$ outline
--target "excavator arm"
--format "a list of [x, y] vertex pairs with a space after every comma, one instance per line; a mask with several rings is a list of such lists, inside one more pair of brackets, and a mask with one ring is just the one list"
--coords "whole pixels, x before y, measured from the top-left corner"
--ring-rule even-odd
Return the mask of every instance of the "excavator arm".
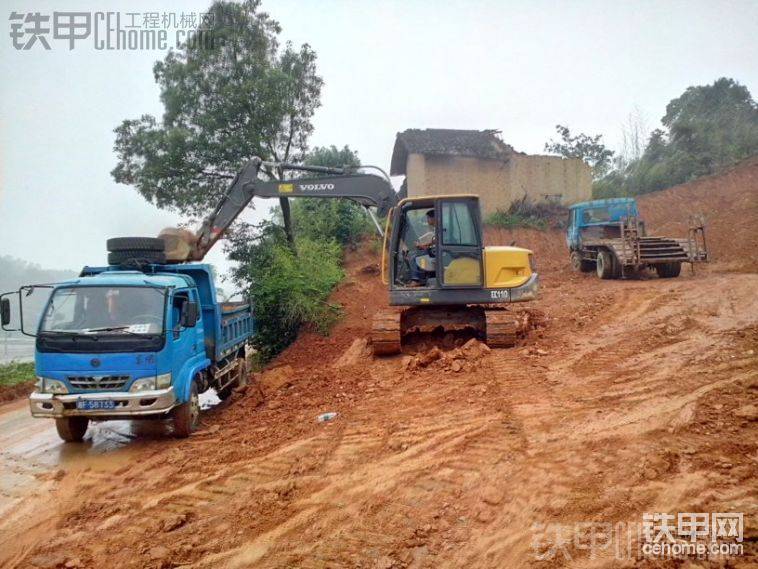
[[[254, 197], [273, 198], [308, 197], [350, 199], [366, 207], [380, 233], [381, 228], [368, 207], [376, 207], [379, 216], [384, 216], [400, 199], [387, 179], [373, 174], [354, 172], [341, 168], [297, 165], [285, 163], [265, 162], [256, 157], [250, 160], [235, 177], [223, 197], [195, 234], [188, 251], [171, 260], [201, 260], [226, 231]], [[294, 170], [322, 174], [317, 177], [305, 177], [282, 181], [264, 181], [257, 178], [262, 166], [281, 172]], [[167, 242], [167, 250], [172, 249], [170, 243], [174, 230], [165, 230], [160, 234]]]

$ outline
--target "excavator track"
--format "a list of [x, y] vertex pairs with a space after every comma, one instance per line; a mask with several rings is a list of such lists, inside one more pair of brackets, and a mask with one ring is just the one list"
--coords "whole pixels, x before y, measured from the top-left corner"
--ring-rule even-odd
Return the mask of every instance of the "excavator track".
[[371, 336], [374, 354], [377, 355], [390, 355], [399, 353], [401, 350], [401, 313], [397, 311], [380, 311], [374, 316]]
[[486, 328], [486, 344], [492, 348], [506, 348], [513, 347], [517, 342], [520, 336], [524, 334], [527, 328], [524, 315], [503, 310], [485, 310]]
[[521, 337], [525, 336], [530, 326], [530, 313], [524, 311], [514, 312], [497, 308], [489, 309], [479, 306], [471, 307], [413, 307], [400, 311], [385, 310], [376, 314], [373, 321], [371, 339], [375, 355], [390, 355], [400, 353], [404, 339], [414, 334], [427, 334], [442, 331], [447, 332], [465, 330], [473, 331], [492, 348], [509, 348], [514, 346]]

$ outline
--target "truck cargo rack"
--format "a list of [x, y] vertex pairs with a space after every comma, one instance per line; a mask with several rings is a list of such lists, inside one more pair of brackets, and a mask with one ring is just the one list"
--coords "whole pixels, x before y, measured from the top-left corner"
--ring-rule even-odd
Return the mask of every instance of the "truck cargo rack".
[[590, 248], [608, 248], [614, 253], [620, 265], [622, 276], [626, 276], [626, 271], [630, 268], [636, 268], [665, 263], [690, 263], [693, 271], [695, 263], [708, 262], [708, 255], [705, 234], [705, 223], [702, 215], [690, 216], [688, 234], [686, 238], [674, 238], [651, 236], [646, 235], [644, 224], [635, 216], [626, 216], [619, 221], [619, 237], [615, 238], [585, 239], [584, 246]]

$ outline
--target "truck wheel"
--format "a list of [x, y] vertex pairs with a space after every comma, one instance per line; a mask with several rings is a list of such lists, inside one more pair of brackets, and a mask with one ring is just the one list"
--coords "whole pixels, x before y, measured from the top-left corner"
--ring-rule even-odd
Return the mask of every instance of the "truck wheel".
[[587, 260], [583, 259], [581, 254], [577, 251], [573, 251], [570, 256], [570, 261], [572, 268], [576, 272], [590, 272], [593, 270], [593, 266], [592, 262]]
[[679, 276], [681, 271], [681, 262], [672, 262], [668, 263], [659, 264], [655, 266], [659, 278], [675, 278]]
[[217, 396], [222, 400], [226, 400], [231, 395], [235, 388], [243, 387], [247, 385], [247, 370], [244, 358], [242, 358], [242, 362], [238, 369], [235, 380], [223, 389], [217, 392]]
[[191, 384], [189, 401], [178, 406], [174, 410], [172, 418], [174, 431], [175, 436], [179, 438], [187, 438], [197, 427], [199, 423], [200, 409], [199, 398], [196, 381], [193, 379]]
[[615, 255], [612, 255], [613, 264], [612, 279], [620, 279], [623, 273], [622, 266], [619, 260]]
[[614, 259], [610, 252], [606, 251], [599, 251], [596, 263], [596, 269], [598, 277], [605, 280], [614, 278], [616, 273]]
[[86, 417], [81, 417], [75, 416], [73, 417], [64, 417], [55, 419], [56, 429], [61, 439], [67, 442], [82, 442], [88, 427], [89, 419]]

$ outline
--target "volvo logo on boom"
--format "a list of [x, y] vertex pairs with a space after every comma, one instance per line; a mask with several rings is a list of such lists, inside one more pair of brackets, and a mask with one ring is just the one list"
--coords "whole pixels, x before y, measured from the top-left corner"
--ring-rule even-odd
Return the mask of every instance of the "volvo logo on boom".
[[331, 191], [335, 189], [335, 185], [332, 183], [315, 183], [313, 184], [302, 184], [298, 186], [300, 190], [305, 191]]

